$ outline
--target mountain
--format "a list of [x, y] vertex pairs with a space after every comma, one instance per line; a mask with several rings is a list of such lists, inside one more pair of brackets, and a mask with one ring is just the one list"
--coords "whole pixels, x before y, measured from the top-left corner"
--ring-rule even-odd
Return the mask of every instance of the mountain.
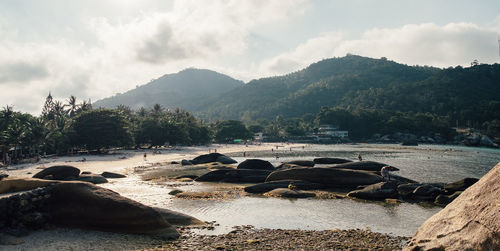
[[243, 82], [232, 78], [226, 75], [209, 70], [189, 68], [174, 74], [167, 74], [146, 84], [121, 94], [120, 94], [94, 102], [93, 107], [99, 107], [114, 108], [120, 104], [128, 106], [134, 109], [142, 107], [151, 107], [155, 104], [159, 104], [167, 108], [174, 108], [179, 107], [191, 111], [195, 111], [199, 110], [213, 99], [233, 89], [243, 86]]

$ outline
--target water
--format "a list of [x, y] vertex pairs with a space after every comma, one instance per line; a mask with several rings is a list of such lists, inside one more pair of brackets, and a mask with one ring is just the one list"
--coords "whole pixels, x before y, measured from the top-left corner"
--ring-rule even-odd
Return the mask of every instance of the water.
[[[363, 202], [347, 199], [322, 200], [318, 199], [290, 199], [268, 198], [260, 196], [248, 196], [230, 200], [191, 200], [174, 198], [167, 193], [176, 188], [186, 191], [202, 191], [219, 190], [232, 185], [212, 183], [186, 183], [178, 187], [171, 187], [168, 183], [161, 185], [141, 181], [136, 177], [130, 177], [124, 180], [105, 185], [125, 196], [151, 206], [163, 207], [188, 214], [205, 221], [216, 221], [220, 226], [211, 231], [205, 230], [199, 232], [209, 234], [228, 233], [234, 225], [253, 225], [258, 228], [270, 228], [316, 230], [334, 229], [367, 228], [377, 232], [406, 236], [411, 236], [425, 220], [441, 210], [441, 208], [408, 203], [389, 205], [383, 203]], [[295, 156], [281, 157], [278, 161], [273, 157], [262, 157], [274, 163], [296, 159], [312, 159], [316, 157], [337, 157], [355, 159], [359, 152], [365, 160], [380, 161], [400, 168], [399, 175], [423, 182], [451, 182], [467, 177], [481, 177], [500, 161], [500, 150], [496, 149], [474, 148], [426, 145], [414, 147], [401, 147], [397, 145], [364, 145], [317, 145], [309, 146], [299, 152], [293, 149]], [[284, 156], [286, 150], [277, 151]], [[239, 162], [245, 158], [235, 157]]]

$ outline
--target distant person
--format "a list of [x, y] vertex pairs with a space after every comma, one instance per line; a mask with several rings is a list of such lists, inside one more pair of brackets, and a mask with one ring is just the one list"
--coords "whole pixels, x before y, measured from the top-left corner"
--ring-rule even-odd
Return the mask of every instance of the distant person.
[[380, 170], [383, 180], [384, 181], [390, 181], [390, 171], [394, 171], [396, 169], [391, 166], [384, 166], [383, 168], [382, 166], [381, 172]]
[[243, 152], [243, 157], [246, 157], [246, 152]]
[[145, 154], [143, 155], [144, 161], [147, 161], [147, 153], [143, 153]]
[[86, 162], [86, 158], [84, 156], [82, 159], [82, 162]]
[[277, 152], [275, 156], [277, 160], [278, 158], [279, 160], [279, 156]]
[[288, 189], [292, 190], [296, 190], [297, 187], [295, 186], [293, 182], [290, 182], [289, 186], [288, 184]]
[[358, 155], [358, 160], [361, 161], [362, 161], [362, 157], [359, 153]]

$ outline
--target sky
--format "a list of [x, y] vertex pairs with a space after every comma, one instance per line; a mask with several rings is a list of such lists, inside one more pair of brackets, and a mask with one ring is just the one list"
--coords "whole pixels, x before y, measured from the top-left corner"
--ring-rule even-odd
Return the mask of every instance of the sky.
[[135, 88], [159, 77], [191, 67], [215, 70], [246, 82], [252, 79], [285, 74], [302, 69], [310, 64], [326, 58], [345, 56], [347, 53], [376, 58], [385, 57], [396, 62], [412, 65], [424, 65], [440, 67], [469, 66], [473, 60], [488, 64], [500, 62], [498, 38], [500, 31], [500, 1], [494, 0], [250, 0], [191, 1], [187, 0], [43, 0], [1, 0], [0, 5], [0, 107], [13, 106], [15, 110], [38, 115], [49, 91], [55, 99], [65, 101], [72, 94], [80, 101], [90, 99], [94, 101]]

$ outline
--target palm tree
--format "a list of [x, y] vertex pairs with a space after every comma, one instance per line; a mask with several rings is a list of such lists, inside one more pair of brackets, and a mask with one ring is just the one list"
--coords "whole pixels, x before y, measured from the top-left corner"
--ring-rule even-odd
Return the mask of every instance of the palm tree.
[[76, 101], [76, 97], [72, 95], [71, 95], [67, 101], [68, 103], [69, 110], [68, 110], [70, 117], [73, 117], [79, 110], [80, 106]]
[[90, 98], [88, 101], [86, 101], [84, 100], [80, 105], [80, 111], [85, 111], [92, 110], [92, 106]]

